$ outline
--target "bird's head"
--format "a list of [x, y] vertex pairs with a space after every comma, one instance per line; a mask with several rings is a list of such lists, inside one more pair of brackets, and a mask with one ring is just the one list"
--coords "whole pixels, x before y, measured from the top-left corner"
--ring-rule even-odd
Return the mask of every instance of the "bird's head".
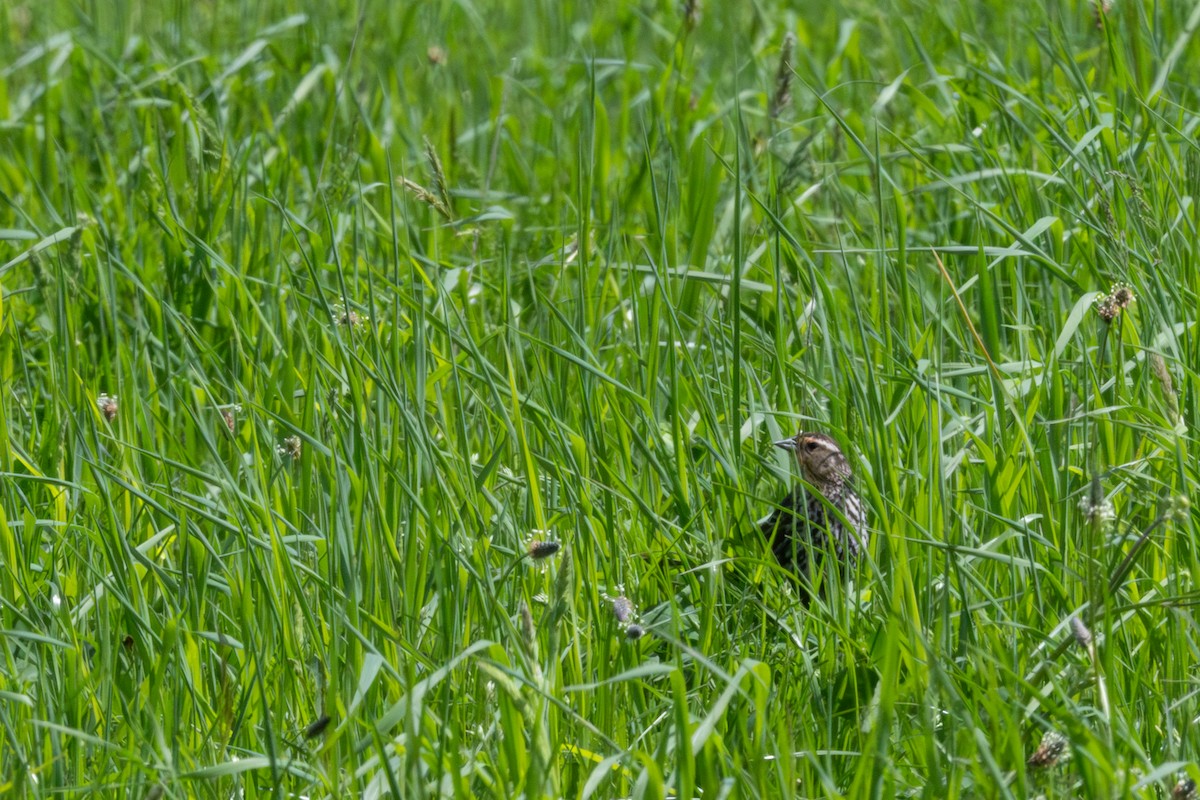
[[821, 487], [847, 480], [851, 473], [849, 462], [836, 441], [825, 433], [800, 431], [796, 436], [776, 442], [776, 446], [789, 451], [793, 454], [804, 478], [815, 486]]

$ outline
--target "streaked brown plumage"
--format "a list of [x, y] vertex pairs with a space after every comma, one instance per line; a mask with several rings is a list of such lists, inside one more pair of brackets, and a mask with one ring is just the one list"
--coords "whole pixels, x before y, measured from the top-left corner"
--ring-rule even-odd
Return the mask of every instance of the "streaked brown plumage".
[[[769, 516], [760, 521], [760, 526], [780, 564], [794, 572], [799, 581], [797, 585], [803, 601], [808, 604], [813, 575], [822, 566], [826, 552], [832, 552], [838, 563], [837, 576], [844, 576], [848, 568], [853, 566], [867, 545], [865, 510], [859, 497], [850, 486], [851, 471], [848, 460], [835, 440], [824, 433], [801, 431], [797, 436], [774, 443], [793, 454], [805, 483], [796, 485]], [[826, 575], [821, 585], [831, 577]]]

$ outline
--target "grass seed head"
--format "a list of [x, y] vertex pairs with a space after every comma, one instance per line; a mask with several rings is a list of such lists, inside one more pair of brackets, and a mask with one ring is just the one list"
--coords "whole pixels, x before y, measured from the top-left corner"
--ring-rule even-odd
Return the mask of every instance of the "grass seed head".
[[535, 561], [541, 561], [551, 557], [558, 553], [561, 548], [561, 543], [556, 541], [548, 540], [535, 539], [529, 542], [527, 550], [529, 557]]
[[226, 427], [231, 434], [236, 432], [237, 416], [242, 410], [241, 406], [237, 404], [233, 404], [219, 408], [222, 419]]
[[1150, 368], [1164, 395], [1174, 395], [1173, 379], [1164, 359], [1158, 354], [1152, 354], [1150, 360]]
[[1109, 296], [1110, 300], [1118, 307], [1122, 309], [1128, 308], [1136, 299], [1131, 287], [1127, 284], [1123, 283], [1118, 283], [1113, 286]]
[[626, 639], [630, 641], [634, 641], [638, 640], [644, 636], [646, 632], [642, 626], [637, 624], [630, 624], [625, 630]]
[[1108, 294], [1097, 298], [1096, 303], [1097, 313], [1105, 323], [1111, 323], [1136, 300], [1132, 287], [1124, 283], [1115, 283]]
[[443, 165], [436, 149], [428, 138], [424, 138], [424, 149], [426, 158], [429, 163], [435, 189], [443, 207], [449, 210], [452, 206], [452, 201], [450, 195]]
[[536, 631], [530, 608], [524, 601], [521, 601], [518, 608], [518, 616], [520, 624], [521, 642], [526, 653], [532, 658], [537, 658], [537, 646]]
[[1102, 524], [1107, 523], [1115, 519], [1115, 510], [1110, 500], [1103, 497], [1096, 500], [1086, 494], [1079, 502], [1079, 509], [1085, 520], [1090, 524]]
[[446, 220], [452, 220], [453, 217], [448, 207], [434, 193], [407, 177], [402, 177], [398, 179], [402, 186], [410, 192], [416, 199], [432, 208]]
[[636, 608], [632, 601], [624, 595], [610, 599], [610, 606], [613, 614], [617, 621], [623, 624], [630, 623], [636, 614]]
[[337, 306], [333, 309], [334, 313], [334, 322], [336, 326], [340, 327], [357, 329], [362, 327], [369, 322], [369, 318], [343, 306]]
[[572, 577], [572, 566], [571, 551], [567, 548], [563, 553], [555, 579], [554, 589], [555, 613], [560, 614], [564, 612], [569, 601]]
[[1178, 400], [1173, 384], [1172, 376], [1162, 356], [1154, 353], [1150, 358], [1150, 371], [1158, 384], [1168, 409], [1169, 416], [1172, 422], [1178, 426], [1180, 419]]
[[1182, 522], [1186, 521], [1190, 513], [1190, 498], [1186, 495], [1177, 495], [1172, 498], [1170, 515], [1177, 521]]
[[699, 24], [702, 15], [701, 0], [684, 0], [681, 10], [685, 26], [689, 31], [695, 29]]
[[1106, 231], [1113, 232], [1116, 228], [1116, 222], [1115, 217], [1112, 212], [1111, 205], [1107, 199], [1102, 197], [1099, 202], [1099, 212], [1105, 226]]
[[97, 406], [107, 421], [112, 422], [116, 417], [119, 409], [118, 398], [114, 396], [110, 396], [102, 393], [97, 399]]
[[1035, 768], [1049, 768], [1055, 766], [1063, 757], [1067, 750], [1068, 741], [1063, 735], [1054, 730], [1048, 730], [1043, 735], [1038, 747], [1027, 761], [1028, 766]]
[[1072, 617], [1071, 622], [1072, 633], [1077, 642], [1081, 647], [1088, 648], [1092, 643], [1093, 637], [1091, 632], [1079, 617]]
[[294, 460], [298, 460], [302, 453], [302, 441], [299, 436], [293, 435], [284, 438], [277, 448], [277, 452], [282, 456]]
[[789, 32], [785, 36], [781, 48], [780, 59], [776, 74], [775, 89], [769, 108], [769, 114], [773, 119], [791, 104], [791, 84], [793, 75], [791, 61], [796, 39], [793, 33]]
[[331, 717], [327, 714], [323, 714], [305, 728], [304, 735], [306, 739], [312, 739], [317, 737], [324, 733], [331, 721]]

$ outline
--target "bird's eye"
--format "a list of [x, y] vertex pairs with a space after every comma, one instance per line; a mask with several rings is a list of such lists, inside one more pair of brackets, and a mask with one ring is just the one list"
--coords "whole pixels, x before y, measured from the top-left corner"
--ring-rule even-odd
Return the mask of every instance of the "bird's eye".
[[806, 452], [814, 452], [818, 447], [818, 443], [814, 441], [810, 440], [805, 443], [804, 448]]

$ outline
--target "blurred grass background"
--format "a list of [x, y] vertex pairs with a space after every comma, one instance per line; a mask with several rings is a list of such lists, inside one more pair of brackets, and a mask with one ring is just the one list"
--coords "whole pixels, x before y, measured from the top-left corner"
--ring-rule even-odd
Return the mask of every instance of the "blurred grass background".
[[[912, 3], [510, 2], [0, 2], [0, 792], [14, 796], [249, 797], [1164, 797], [1197, 769], [1197, 529], [1186, 498], [1196, 495], [1198, 219], [1197, 7], [1188, 2]], [[770, 442], [801, 428], [828, 430], [848, 448], [871, 518], [872, 552], [851, 585], [805, 613], [754, 526], [792, 479]], [[1068, 742], [1056, 765], [1027, 765], [1047, 731]], [[627, 595], [647, 636], [631, 639], [610, 604]], [[1137, 298], [1108, 322], [1115, 285]], [[538, 562], [525, 553], [535, 539], [562, 546]]]

